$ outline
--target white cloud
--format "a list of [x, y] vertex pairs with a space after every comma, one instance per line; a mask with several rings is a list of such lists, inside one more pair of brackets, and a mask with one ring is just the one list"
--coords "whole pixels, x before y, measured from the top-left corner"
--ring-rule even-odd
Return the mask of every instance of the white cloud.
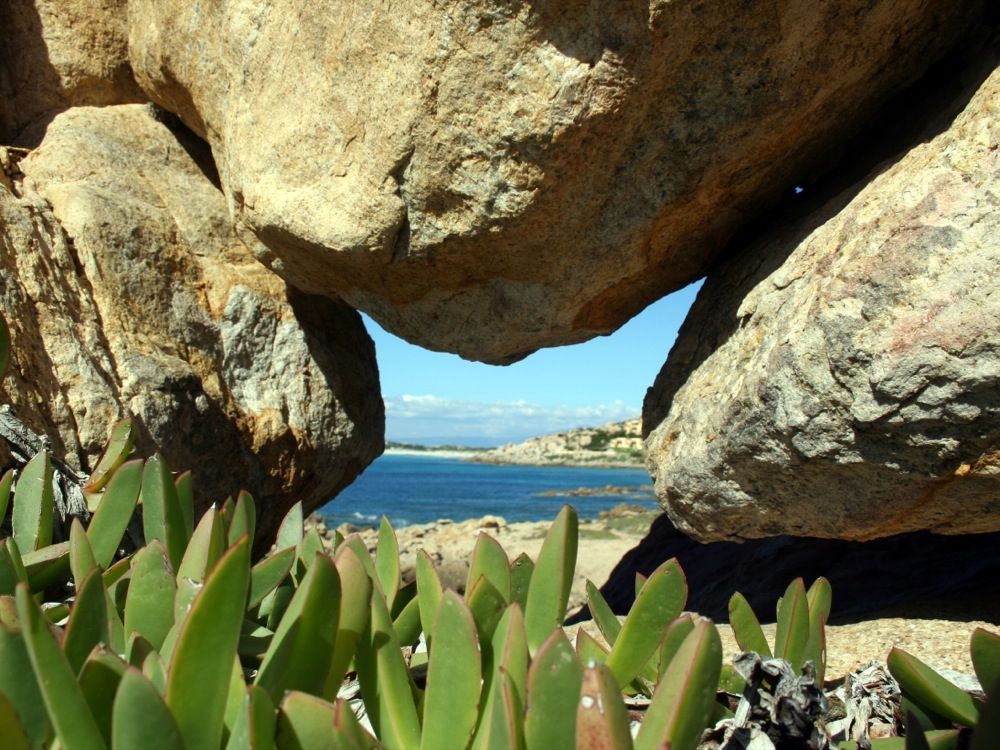
[[405, 394], [385, 398], [388, 440], [432, 443], [449, 442], [464, 442], [468, 444], [498, 444], [577, 427], [594, 426], [639, 416], [640, 410], [621, 401], [595, 406], [544, 406], [521, 400], [502, 402], [465, 401], [430, 395]]

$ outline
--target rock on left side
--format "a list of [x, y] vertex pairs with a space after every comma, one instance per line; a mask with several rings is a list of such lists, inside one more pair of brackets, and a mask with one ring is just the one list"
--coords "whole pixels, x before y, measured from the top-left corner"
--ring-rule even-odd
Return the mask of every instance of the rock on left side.
[[53, 452], [85, 472], [93, 467], [114, 421], [130, 414], [139, 426], [139, 448], [144, 454], [159, 449], [174, 470], [192, 469], [200, 508], [244, 488], [257, 499], [259, 539], [274, 530], [289, 507], [301, 499], [307, 511], [318, 507], [355, 478], [383, 449], [384, 414], [373, 347], [358, 314], [340, 302], [296, 293], [256, 261], [252, 249], [233, 233], [223, 195], [213, 183], [214, 170], [206, 148], [145, 104], [67, 110], [52, 121], [40, 146], [0, 179], [0, 307], [12, 332], [12, 362], [0, 396], [28, 426], [50, 438]]

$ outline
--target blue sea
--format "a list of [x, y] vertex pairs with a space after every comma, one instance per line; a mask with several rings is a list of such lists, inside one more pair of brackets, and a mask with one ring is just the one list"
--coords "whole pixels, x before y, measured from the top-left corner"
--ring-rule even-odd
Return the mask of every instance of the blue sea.
[[[479, 464], [452, 458], [392, 454], [380, 457], [350, 486], [318, 512], [332, 528], [346, 521], [359, 526], [375, 525], [384, 513], [395, 527], [430, 522], [443, 518], [459, 521], [491, 514], [504, 517], [508, 522], [552, 520], [565, 503], [572, 504], [582, 518], [594, 518], [601, 511], [622, 503], [656, 507], [648, 474], [642, 469], [618, 469], [518, 466]], [[554, 491], [563, 492], [584, 487], [607, 487], [626, 487], [635, 490], [627, 494], [603, 494], [573, 497], [541, 495]]]

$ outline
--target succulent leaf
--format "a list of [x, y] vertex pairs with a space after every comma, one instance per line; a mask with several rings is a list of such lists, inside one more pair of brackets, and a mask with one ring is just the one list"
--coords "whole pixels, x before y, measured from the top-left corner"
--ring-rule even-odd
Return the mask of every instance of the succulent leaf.
[[115, 424], [112, 428], [110, 437], [101, 456], [83, 489], [87, 493], [99, 492], [128, 457], [132, 450], [134, 443], [133, 425], [131, 417], [126, 417]]
[[337, 632], [341, 597], [341, 584], [337, 570], [332, 560], [324, 555], [317, 555], [295, 594], [274, 634], [257, 674], [254, 684], [264, 689], [274, 698], [280, 698], [288, 689], [317, 694], [323, 690], [329, 670]]
[[528, 750], [546, 750], [552, 748], [566, 748], [575, 747], [576, 713], [581, 691], [583, 669], [562, 629], [558, 627], [535, 654], [527, 675], [526, 702], [524, 724], [525, 744]]
[[695, 750], [711, 715], [722, 662], [721, 642], [717, 630], [710, 621], [703, 619], [697, 623], [667, 667], [666, 673], [655, 690], [644, 720], [635, 741], [635, 750], [654, 750], [665, 745], [674, 750]]
[[76, 587], [80, 586], [84, 578], [89, 572], [97, 567], [97, 562], [83, 526], [79, 519], [74, 517], [71, 524], [70, 535], [70, 568]]
[[256, 528], [256, 510], [254, 501], [249, 492], [240, 491], [235, 504], [231, 521], [229, 524], [227, 537], [229, 545], [235, 544], [242, 535], [248, 535], [252, 543], [255, 538]]
[[14, 473], [13, 469], [8, 469], [0, 478], [0, 522], [2, 522], [6, 517], [8, 507], [13, 483]]
[[280, 525], [277, 533], [275, 547], [280, 550], [289, 547], [297, 548], [304, 535], [304, 522], [302, 505], [299, 501], [291, 507], [283, 519]]
[[689, 634], [694, 630], [695, 624], [694, 618], [689, 614], [685, 613], [678, 617], [669, 625], [664, 633], [660, 648], [660, 657], [658, 673], [658, 680], [662, 679], [670, 663]]
[[177, 723], [166, 702], [151, 682], [137, 669], [129, 668], [123, 676], [114, 701], [112, 725], [113, 748], [142, 748], [150, 750], [185, 750], [185, 746]]
[[250, 562], [248, 538], [244, 537], [223, 556], [210, 574], [193, 603], [184, 622], [179, 629], [169, 662], [166, 687], [166, 700], [177, 722], [187, 750], [216, 750], [220, 744], [231, 668], [236, 654], [249, 582]]
[[984, 690], [988, 690], [1000, 681], [1000, 635], [988, 631], [982, 628], [977, 628], [973, 633], [970, 643], [971, 658], [976, 676]]
[[386, 517], [382, 516], [378, 533], [378, 539], [375, 558], [375, 565], [376, 575], [386, 599], [387, 605], [391, 611], [398, 590], [400, 586], [400, 569], [398, 541], [394, 530]]
[[0, 746], [8, 750], [31, 750], [31, 744], [26, 730], [10, 699], [4, 694], [0, 692]]
[[190, 538], [194, 529], [194, 500], [192, 471], [186, 471], [179, 475], [175, 480], [175, 489], [177, 496], [185, 533], [185, 538]]
[[52, 724], [36, 678], [28, 652], [26, 640], [20, 632], [14, 632], [6, 625], [0, 625], [0, 693], [9, 699], [21, 722], [33, 747], [41, 747], [52, 735]]
[[12, 596], [15, 591], [16, 584], [22, 580], [26, 581], [26, 572], [21, 578], [21, 571], [23, 571], [23, 564], [19, 567], [12, 556], [12, 552], [17, 556], [17, 549], [12, 540], [5, 540], [5, 543], [0, 544], [0, 595], [7, 596]]
[[586, 586], [588, 598], [588, 607], [595, 622], [608, 644], [613, 646], [623, 626], [614, 613], [599, 590], [592, 582], [588, 580]]
[[466, 586], [466, 594], [468, 594], [481, 576], [486, 578], [502, 596], [505, 604], [509, 603], [511, 595], [511, 581], [510, 562], [501, 545], [492, 536], [480, 531], [472, 553]]
[[241, 697], [241, 702], [237, 718], [225, 750], [274, 750], [275, 746], [276, 711], [273, 702], [266, 691], [256, 686], [249, 686]]
[[687, 583], [683, 572], [675, 559], [671, 559], [658, 567], [649, 577], [635, 601], [611, 650], [607, 664], [623, 688], [637, 675], [658, 647], [665, 627], [680, 615], [687, 598]]
[[127, 462], [118, 467], [110, 479], [87, 529], [87, 535], [97, 564], [106, 569], [114, 558], [136, 507], [142, 481], [143, 463], [140, 459]]
[[627, 711], [618, 688], [617, 681], [610, 669], [604, 664], [595, 662], [588, 664], [583, 673], [582, 688], [576, 719], [576, 746], [595, 750], [632, 750], [632, 742]]
[[89, 655], [80, 672], [78, 681], [82, 692], [105, 740], [110, 747], [112, 741], [112, 729], [113, 701], [121, 679], [129, 667], [120, 657], [103, 646], [98, 646]]
[[62, 648], [74, 676], [79, 672], [90, 653], [98, 643], [109, 643], [107, 600], [100, 569], [94, 568], [83, 580], [78, 589], [75, 602], [70, 613], [63, 640]]
[[420, 724], [413, 696], [414, 687], [400, 649], [400, 645], [392, 626], [385, 598], [380, 588], [374, 586], [371, 597], [371, 616], [367, 627], [359, 640], [355, 662], [369, 717], [379, 739], [390, 750], [412, 750], [420, 745]]
[[537, 652], [556, 628], [560, 627], [564, 619], [576, 563], [578, 532], [578, 519], [575, 509], [566, 504], [550, 527], [539, 554], [535, 569], [531, 576], [524, 613], [529, 649], [532, 654]]
[[528, 591], [535, 566], [533, 560], [525, 553], [521, 553], [511, 564], [510, 568], [511, 582], [511, 592], [510, 601], [518, 603], [523, 611], [526, 605]]
[[803, 580], [799, 577], [789, 584], [778, 606], [774, 655], [789, 662], [797, 673], [800, 670], [809, 645], [810, 627], [808, 602]]
[[340, 612], [335, 642], [323, 694], [330, 698], [335, 698], [354, 655], [361, 635], [367, 629], [370, 616], [373, 582], [366, 572], [363, 563], [352, 549], [345, 547], [338, 550], [335, 562], [341, 583], [341, 593]]
[[825, 627], [828, 620], [832, 604], [832, 587], [826, 578], [820, 577], [815, 580], [807, 593], [807, 599], [809, 614], [809, 636], [802, 662], [811, 661], [815, 667], [817, 683], [821, 686], [825, 678], [826, 656], [826, 642]]
[[480, 641], [485, 644], [490, 642], [499, 621], [502, 616], [507, 604], [501, 592], [484, 576], [480, 576], [471, 591], [467, 592], [467, 601], [476, 623]]
[[16, 602], [18, 615], [32, 668], [57, 737], [64, 750], [100, 750], [106, 747], [103, 737], [76, 680], [76, 675], [50, 631], [45, 618], [26, 585], [22, 583], [17, 585]]
[[429, 664], [423, 712], [423, 731], [420, 744], [421, 750], [464, 750], [469, 744], [476, 725], [482, 677], [479, 643], [472, 614], [462, 598], [454, 591], [448, 590], [444, 594], [436, 619], [433, 632], [436, 642], [447, 644], [447, 651], [441, 651]]
[[132, 559], [132, 583], [129, 588], [124, 615], [124, 630], [129, 633], [138, 632], [157, 650], [162, 646], [167, 634], [174, 623], [174, 601], [176, 594], [176, 580], [170, 569], [165, 548], [161, 542], [155, 541], [142, 548]]
[[16, 483], [12, 517], [13, 537], [22, 555], [39, 550], [51, 544], [52, 540], [54, 503], [52, 486], [53, 470], [50, 458], [46, 451], [40, 451], [23, 469]]
[[903, 695], [918, 706], [965, 726], [975, 726], [978, 718], [978, 712], [972, 699], [969, 695], [912, 655], [898, 648], [892, 648], [886, 661], [890, 672], [900, 685]]
[[64, 580], [70, 572], [69, 563], [69, 542], [61, 542], [56, 544], [51, 544], [40, 549], [23, 553], [17, 558], [10, 554], [16, 566], [19, 558], [23, 566], [27, 581], [33, 591], [41, 591], [58, 582]]
[[251, 579], [248, 609], [252, 609], [256, 607], [287, 578], [295, 561], [297, 552], [293, 546], [278, 551], [254, 565], [251, 571]]
[[437, 614], [437, 610], [443, 596], [443, 588], [437, 572], [428, 554], [423, 550], [418, 550], [416, 557], [416, 571], [417, 597], [422, 628], [429, 640], [428, 647], [432, 641], [433, 625]]
[[759, 621], [749, 603], [741, 593], [737, 592], [732, 595], [728, 605], [729, 615], [729, 620], [736, 641], [741, 649], [745, 652], [756, 652], [763, 658], [771, 658], [772, 654], [770, 647], [765, 637]]
[[996, 750], [1000, 745], [1000, 679], [990, 683], [983, 684], [986, 694], [986, 699], [979, 712], [979, 721], [973, 732], [969, 750]]
[[140, 493], [143, 510], [143, 528], [145, 541], [149, 543], [155, 539], [160, 540], [165, 546], [172, 567], [177, 570], [184, 553], [187, 542], [186, 525], [174, 481], [165, 461], [157, 454], [146, 461], [143, 473]]

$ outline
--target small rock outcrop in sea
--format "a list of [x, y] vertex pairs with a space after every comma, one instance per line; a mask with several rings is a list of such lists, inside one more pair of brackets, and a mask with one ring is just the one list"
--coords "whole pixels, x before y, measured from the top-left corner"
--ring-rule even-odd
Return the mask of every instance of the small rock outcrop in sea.
[[548, 3], [415, 0], [405, 4], [243, 0], [192, 3], [188, 0], [129, 0], [129, 57], [142, 90], [210, 143], [234, 217], [263, 240], [271, 268], [303, 289], [338, 295], [410, 342], [492, 363], [512, 362], [543, 346], [572, 343], [611, 332], [652, 301], [702, 275], [731, 233], [793, 187], [796, 176], [836, 156], [831, 149], [870, 118], [887, 93], [910, 82], [979, 20], [982, 0], [858, 0], [683, 3], [563, 0]]
[[608, 424], [594, 428], [581, 428], [528, 439], [524, 442], [508, 444], [475, 454], [468, 459], [479, 463], [540, 465], [642, 467], [643, 447], [641, 433], [641, 420], [633, 419]]
[[[679, 529], [703, 541], [793, 534], [859, 540], [922, 529], [949, 534], [1000, 531], [1000, 285], [1000, 69], [986, 79], [945, 132], [917, 146], [819, 213], [750, 248], [711, 273], [645, 403], [648, 462], [659, 496]], [[987, 72], [1000, 56], [994, 47]]]
[[382, 451], [383, 418], [373, 347], [356, 312], [331, 300], [288, 291], [284, 283], [256, 261], [250, 249], [231, 230], [224, 197], [205, 172], [210, 164], [196, 142], [179, 140], [146, 104], [101, 108], [74, 108], [53, 119], [40, 146], [15, 166], [10, 152], [4, 152], [9, 174], [0, 186], [0, 308], [12, 332], [12, 363], [0, 393], [24, 423], [50, 439], [53, 453], [84, 472], [92, 468], [116, 419], [133, 414], [140, 433], [138, 445], [143, 454], [160, 451], [174, 469], [191, 469], [203, 505], [246, 488], [257, 498], [263, 535], [300, 499], [308, 510], [324, 503]]

